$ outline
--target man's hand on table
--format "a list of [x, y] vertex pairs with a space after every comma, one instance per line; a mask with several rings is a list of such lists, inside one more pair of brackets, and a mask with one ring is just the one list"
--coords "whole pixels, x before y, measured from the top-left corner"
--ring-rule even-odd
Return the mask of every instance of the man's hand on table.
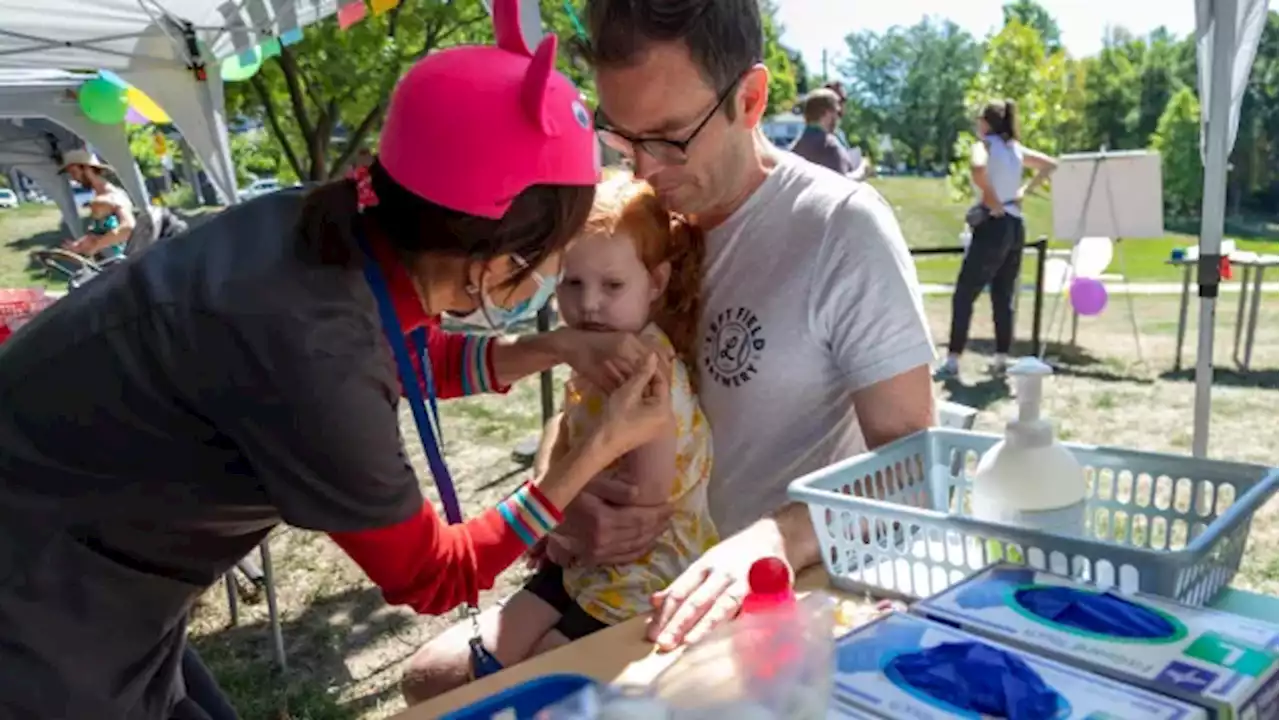
[[756, 560], [766, 557], [786, 558], [782, 536], [773, 520], [762, 521], [723, 541], [708, 551], [675, 580], [667, 589], [654, 594], [652, 601], [655, 608], [647, 629], [647, 637], [656, 643], [661, 651], [672, 650], [682, 644], [696, 642], [718, 625], [737, 616], [748, 590], [747, 578], [750, 567]]

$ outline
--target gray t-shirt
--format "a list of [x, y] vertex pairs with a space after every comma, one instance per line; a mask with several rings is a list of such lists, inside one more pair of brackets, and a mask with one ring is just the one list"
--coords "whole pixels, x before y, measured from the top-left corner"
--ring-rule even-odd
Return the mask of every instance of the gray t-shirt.
[[819, 127], [810, 125], [806, 127], [800, 136], [791, 146], [790, 151], [811, 162], [828, 168], [845, 176], [856, 168], [847, 151], [835, 135]]
[[423, 497], [401, 446], [397, 416], [399, 384], [361, 267], [312, 266], [299, 260], [293, 244], [302, 193], [283, 191], [225, 211], [179, 240], [151, 246], [41, 313], [0, 348], [0, 717], [81, 718], [167, 718], [170, 708], [184, 693], [178, 671], [187, 614], [196, 598], [281, 522], [322, 531], [352, 531], [395, 524], [420, 509]]
[[787, 483], [799, 476], [867, 449], [852, 404], [852, 393], [934, 360], [933, 347], [913, 264], [891, 208], [872, 187], [840, 177], [781, 152], [779, 164], [755, 193], [724, 223], [708, 233], [708, 251], [704, 266], [704, 310], [700, 351], [700, 399], [712, 429], [716, 456], [710, 488], [710, 509], [722, 535], [729, 535], [785, 504]]

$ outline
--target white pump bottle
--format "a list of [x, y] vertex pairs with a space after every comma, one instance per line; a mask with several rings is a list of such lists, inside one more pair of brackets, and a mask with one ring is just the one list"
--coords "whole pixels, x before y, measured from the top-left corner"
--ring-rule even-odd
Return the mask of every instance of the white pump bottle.
[[1007, 423], [1005, 438], [985, 453], [979, 462], [972, 484], [971, 507], [975, 518], [1076, 537], [1084, 534], [1086, 489], [1082, 468], [1071, 452], [1057, 442], [1052, 423], [1040, 417], [1043, 378], [1052, 374], [1052, 368], [1035, 357], [1023, 357], [1006, 370], [1014, 380], [1018, 406], [1018, 416]]

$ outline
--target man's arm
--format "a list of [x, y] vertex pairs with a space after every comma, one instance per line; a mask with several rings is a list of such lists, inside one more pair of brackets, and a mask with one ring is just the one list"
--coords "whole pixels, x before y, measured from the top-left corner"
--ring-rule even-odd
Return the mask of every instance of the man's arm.
[[[829, 220], [829, 236], [813, 266], [811, 323], [829, 347], [832, 361], [849, 390], [852, 408], [869, 446], [873, 448], [934, 424], [932, 384], [928, 368], [933, 359], [933, 348], [912, 260], [892, 209], [872, 187], [862, 185]], [[664, 649], [700, 639], [713, 627], [737, 613], [746, 590], [746, 576], [753, 561], [766, 556], [784, 557], [797, 572], [820, 561], [821, 551], [806, 505], [791, 503], [712, 548], [653, 601], [657, 610], [649, 634]]]
[[[858, 391], [853, 394], [853, 408], [869, 449], [874, 449], [934, 425], [936, 415], [929, 366], [923, 365]], [[769, 517], [760, 521], [747, 532], [756, 532], [769, 543], [780, 547], [785, 558], [796, 572], [821, 562], [821, 551], [807, 505], [803, 503], [790, 503]]]

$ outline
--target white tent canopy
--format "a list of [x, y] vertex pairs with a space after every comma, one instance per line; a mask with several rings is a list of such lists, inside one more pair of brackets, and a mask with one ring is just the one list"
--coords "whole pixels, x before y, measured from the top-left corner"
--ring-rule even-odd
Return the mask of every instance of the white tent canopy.
[[[61, 152], [87, 144], [104, 160], [116, 169], [120, 182], [137, 207], [147, 207], [149, 200], [143, 177], [131, 154], [124, 126], [107, 126], [92, 122], [80, 112], [73, 91], [93, 75], [55, 70], [0, 70], [0, 119], [25, 124], [24, 118], [46, 118], [81, 138], [82, 142], [62, 143], [57, 150]], [[51, 198], [55, 189], [38, 180]], [[51, 160], [56, 164], [60, 159], [55, 156]], [[35, 180], [36, 175], [23, 170]]]
[[83, 229], [71, 189], [65, 177], [59, 174], [59, 158], [62, 151], [79, 145], [78, 141], [69, 131], [47, 120], [29, 120], [20, 125], [10, 121], [0, 121], [0, 170], [6, 172], [17, 170], [36, 182], [48, 197], [54, 201], [61, 211], [68, 230], [73, 237], [79, 237]]
[[250, 49], [269, 37], [279, 37], [337, 11], [337, 0], [39, 0], [0, 0], [0, 68], [55, 69], [108, 69], [137, 87], [163, 108], [201, 160], [215, 188], [226, 202], [236, 199], [235, 175], [228, 141], [219, 60]]
[[1193, 453], [1199, 457], [1207, 454], [1215, 315], [1219, 281], [1219, 257], [1224, 228], [1227, 163], [1236, 135], [1241, 104], [1267, 13], [1267, 0], [1196, 0], [1198, 81], [1202, 112], [1201, 148], [1204, 160], [1204, 176], [1201, 231], [1199, 241], [1199, 293], [1200, 299], [1194, 420]]

